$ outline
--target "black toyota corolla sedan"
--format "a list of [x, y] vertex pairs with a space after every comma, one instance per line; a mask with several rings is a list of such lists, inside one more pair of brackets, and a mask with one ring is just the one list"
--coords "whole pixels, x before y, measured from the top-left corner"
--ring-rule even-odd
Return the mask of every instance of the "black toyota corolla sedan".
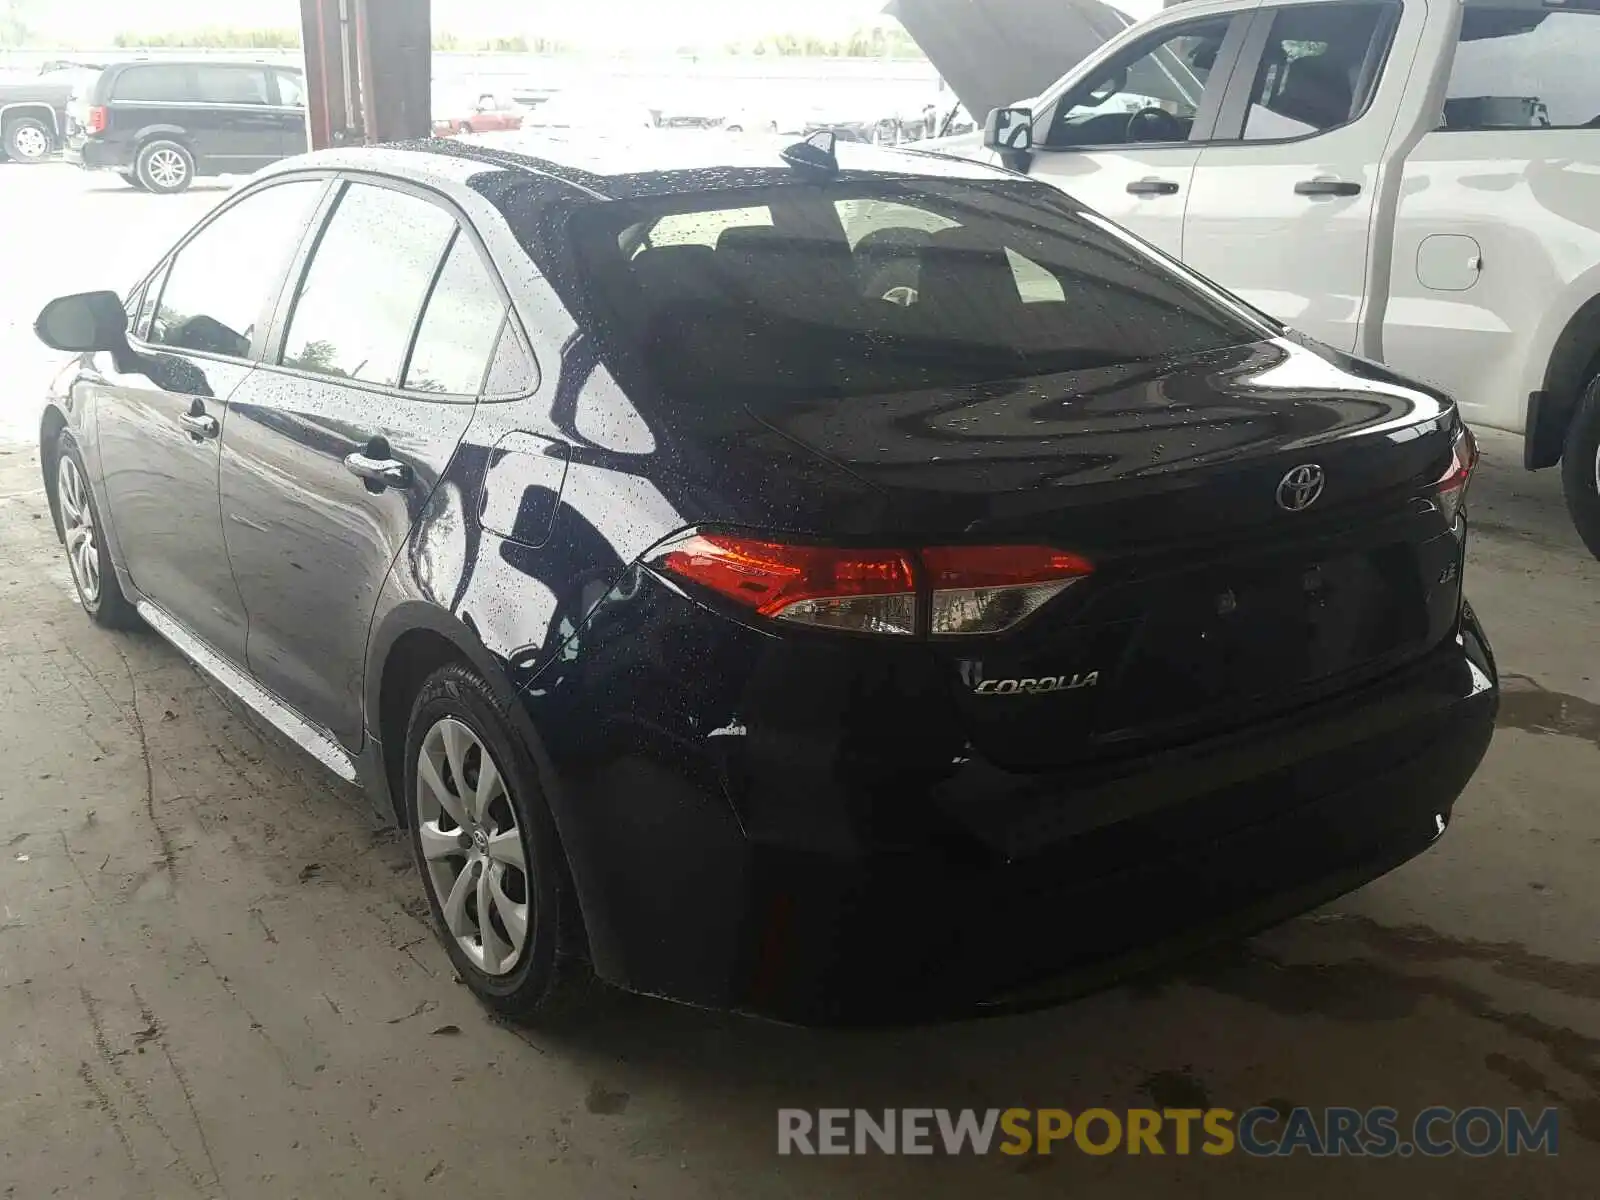
[[46, 343], [77, 355], [50, 392], [40, 432], [45, 483], [85, 612], [103, 627], [140, 619], [409, 830], [441, 941], [461, 976], [493, 1010], [550, 1015], [592, 976], [641, 992], [804, 1021], [896, 1020], [1041, 1002], [1197, 940], [1257, 929], [1345, 892], [1429, 847], [1489, 744], [1499, 692], [1491, 650], [1463, 595], [1464, 498], [1477, 456], [1447, 397], [1293, 335], [1049, 187], [971, 163], [852, 145], [795, 147], [659, 134], [646, 141], [430, 142], [287, 159], [232, 194], [123, 297], [104, 291], [54, 300], [37, 322]]

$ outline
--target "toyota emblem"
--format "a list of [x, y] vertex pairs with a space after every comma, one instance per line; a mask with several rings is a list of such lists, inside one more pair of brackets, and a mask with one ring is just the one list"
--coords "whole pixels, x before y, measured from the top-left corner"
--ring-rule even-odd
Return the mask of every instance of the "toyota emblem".
[[1277, 504], [1284, 510], [1290, 512], [1304, 511], [1313, 505], [1322, 494], [1325, 483], [1325, 473], [1322, 467], [1316, 464], [1302, 464], [1290, 470], [1281, 480], [1277, 489]]

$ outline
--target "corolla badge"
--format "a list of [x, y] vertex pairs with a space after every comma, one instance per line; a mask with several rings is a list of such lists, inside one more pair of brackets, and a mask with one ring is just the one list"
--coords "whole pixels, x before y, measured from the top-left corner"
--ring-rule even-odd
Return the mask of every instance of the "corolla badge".
[[1301, 512], [1312, 506], [1322, 494], [1325, 483], [1325, 473], [1322, 467], [1316, 464], [1302, 464], [1290, 470], [1281, 480], [1277, 488], [1277, 502], [1280, 508], [1289, 512]]
[[1100, 674], [1097, 670], [1081, 674], [1035, 677], [1016, 679], [990, 679], [982, 681], [972, 690], [978, 695], [1036, 694], [1093, 687], [1098, 684]]

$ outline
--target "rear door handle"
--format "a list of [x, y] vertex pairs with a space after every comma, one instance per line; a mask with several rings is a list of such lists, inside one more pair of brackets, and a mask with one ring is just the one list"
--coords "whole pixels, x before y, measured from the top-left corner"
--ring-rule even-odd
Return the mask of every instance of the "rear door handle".
[[1179, 186], [1176, 182], [1152, 178], [1148, 178], [1127, 183], [1126, 190], [1129, 194], [1158, 196], [1173, 195], [1179, 192]]
[[197, 401], [191, 411], [180, 415], [179, 421], [195, 440], [216, 438], [221, 430], [217, 419], [204, 412]]
[[1297, 182], [1294, 187], [1295, 194], [1310, 196], [1326, 196], [1351, 197], [1361, 194], [1362, 184], [1350, 181], [1319, 178]]
[[[348, 471], [363, 480], [371, 491], [381, 491], [387, 488], [403, 489], [409, 488], [413, 480], [413, 474], [409, 465], [388, 457], [379, 457], [373, 454], [374, 447], [369, 445], [365, 452], [354, 452], [344, 458], [343, 463]], [[379, 453], [386, 453], [386, 447]]]

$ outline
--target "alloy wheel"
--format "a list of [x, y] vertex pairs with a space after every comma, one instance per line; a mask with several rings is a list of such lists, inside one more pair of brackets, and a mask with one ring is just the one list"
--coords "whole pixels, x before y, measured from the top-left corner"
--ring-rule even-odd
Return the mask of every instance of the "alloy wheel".
[[86, 605], [92, 608], [99, 601], [101, 586], [99, 548], [88, 486], [73, 457], [63, 452], [58, 465], [57, 492], [63, 530], [72, 573]]
[[187, 174], [187, 166], [183, 158], [177, 151], [168, 149], [158, 149], [148, 158], [147, 169], [152, 180], [159, 186], [165, 188], [177, 187], [183, 182]]
[[13, 137], [13, 146], [20, 156], [29, 161], [45, 157], [50, 149], [49, 139], [43, 130], [30, 125], [17, 129]]
[[520, 827], [501, 772], [481, 739], [462, 721], [447, 716], [434, 723], [423, 738], [418, 756], [415, 813], [426, 877], [450, 934], [471, 963], [490, 977], [510, 974], [523, 958], [529, 941], [531, 888]]

